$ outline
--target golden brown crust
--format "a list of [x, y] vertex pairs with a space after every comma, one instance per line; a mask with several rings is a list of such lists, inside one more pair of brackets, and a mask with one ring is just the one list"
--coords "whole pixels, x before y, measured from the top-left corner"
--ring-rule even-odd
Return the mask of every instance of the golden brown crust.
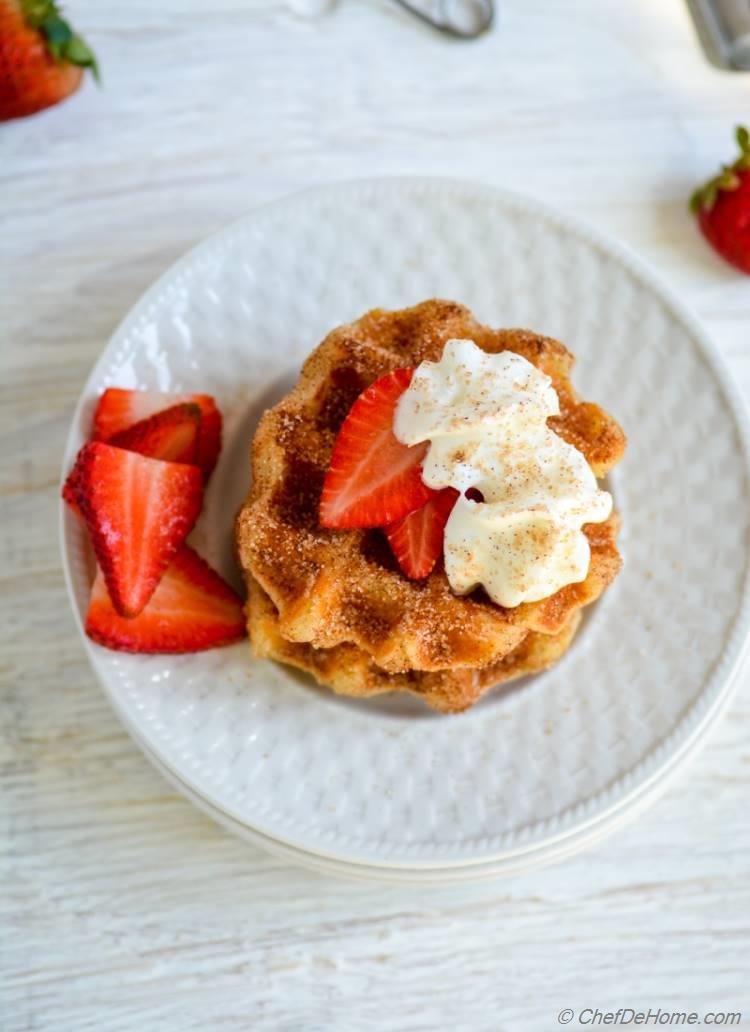
[[[477, 323], [467, 309], [457, 303], [433, 300], [399, 312], [371, 311], [355, 323], [335, 329], [305, 362], [298, 385], [261, 419], [252, 447], [253, 486], [236, 525], [237, 554], [246, 577], [266, 594], [274, 610], [275, 646], [265, 653], [310, 670], [321, 681], [352, 694], [369, 694], [375, 667], [377, 684], [401, 685], [423, 674], [435, 674], [434, 694], [447, 693], [442, 709], [464, 708], [460, 701], [482, 692], [480, 670], [488, 671], [525, 648], [536, 656], [541, 647], [530, 634], [561, 635], [581, 606], [593, 601], [616, 575], [620, 562], [616, 546], [617, 519], [585, 528], [593, 556], [587, 579], [539, 602], [507, 610], [492, 603], [481, 590], [461, 598], [451, 591], [441, 563], [425, 581], [410, 581], [402, 575], [380, 530], [331, 531], [318, 526], [318, 504], [336, 433], [356, 397], [374, 380], [391, 369], [439, 359], [446, 340], [455, 337], [470, 338], [488, 352], [515, 350], [549, 375], [561, 399], [561, 412], [553, 428], [582, 451], [598, 475], [604, 475], [621, 457], [626, 439], [617, 423], [597, 406], [579, 400], [568, 378], [574, 358], [560, 342], [525, 330], [492, 330]], [[255, 625], [251, 602], [249, 627], [257, 651], [260, 624]], [[360, 672], [358, 681], [344, 670], [347, 662]]]
[[555, 634], [528, 632], [520, 644], [503, 658], [485, 668], [390, 673], [379, 667], [366, 652], [349, 642], [326, 649], [317, 649], [307, 643], [290, 642], [279, 631], [278, 613], [269, 597], [251, 576], [247, 575], [248, 599], [248, 628], [254, 654], [259, 658], [266, 658], [290, 665], [309, 673], [319, 683], [333, 689], [336, 693], [362, 698], [398, 691], [407, 692], [420, 698], [433, 709], [443, 713], [458, 713], [470, 707], [492, 688], [548, 668], [558, 661], [570, 645], [580, 623], [580, 611], [573, 612], [567, 623]]

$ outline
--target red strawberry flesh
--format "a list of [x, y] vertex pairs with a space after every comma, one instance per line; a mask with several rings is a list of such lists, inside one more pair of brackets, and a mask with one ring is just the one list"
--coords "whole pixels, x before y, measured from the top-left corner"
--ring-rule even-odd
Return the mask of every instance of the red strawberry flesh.
[[199, 467], [151, 459], [101, 442], [94, 442], [84, 446], [80, 451], [71, 480], [78, 506], [87, 524], [95, 552], [115, 608], [124, 616], [134, 617], [144, 608], [164, 572], [197, 520], [202, 502], [202, 479]]
[[735, 189], [719, 191], [714, 205], [709, 209], [702, 209], [699, 213], [699, 224], [704, 235], [718, 253], [728, 262], [745, 273], [750, 273], [750, 172], [742, 171], [737, 174], [739, 184]]
[[738, 126], [734, 132], [740, 155], [729, 165], [724, 165], [719, 173], [693, 193], [690, 202], [691, 211], [697, 215], [701, 231], [717, 253], [730, 263], [745, 273], [750, 274], [750, 133], [746, 127]]
[[201, 409], [202, 417], [200, 432], [198, 436], [197, 456], [196, 461], [203, 471], [205, 481], [207, 481], [216, 465], [221, 450], [222, 438], [222, 415], [213, 400], [208, 396], [194, 396], [204, 399], [200, 402], [195, 401]]
[[380, 378], [364, 391], [354, 403], [339, 431], [325, 479], [320, 502], [320, 521], [322, 526], [336, 529], [384, 526], [399, 519], [423, 505], [434, 492], [422, 481], [421, 468], [428, 444], [407, 447], [399, 442], [392, 431], [396, 403], [411, 381], [414, 369], [398, 369]]
[[[131, 427], [114, 435], [109, 443], [117, 447], [162, 460], [195, 464], [197, 456], [197, 448], [201, 417], [201, 410], [197, 405], [190, 403], [175, 406], [135, 424]], [[80, 515], [76, 495], [74, 480], [77, 476], [77, 467], [74, 466], [62, 489], [62, 497], [73, 510]]]
[[84, 68], [90, 68], [98, 78], [95, 57], [81, 37], [76, 34], [62, 17], [58, 5], [52, 0], [0, 0], [0, 121], [27, 116], [59, 102], [75, 92], [80, 84]]
[[392, 550], [404, 574], [411, 579], [422, 579], [429, 575], [443, 550], [444, 530], [449, 516], [459, 495], [458, 491], [449, 487], [435, 493], [425, 505], [384, 529]]
[[108, 441], [111, 445], [164, 461], [180, 462], [192, 464], [196, 463], [198, 441], [202, 415], [200, 407], [194, 403], [184, 403], [166, 409], [136, 423], [127, 429], [114, 434]]
[[61, 494], [63, 499], [66, 503], [77, 515], [81, 515], [76, 496], [77, 470], [77, 466], [74, 465], [63, 486]]
[[178, 404], [191, 403], [199, 406], [202, 416], [198, 442], [197, 464], [201, 466], [206, 482], [216, 464], [221, 447], [222, 418], [213, 398], [206, 394], [177, 394], [116, 388], [107, 388], [99, 399], [93, 421], [93, 439], [107, 441], [115, 435], [141, 421]]
[[128, 619], [119, 614], [111, 603], [102, 571], [98, 570], [92, 590], [86, 622], [86, 632], [94, 640], [111, 649], [141, 653], [181, 653], [198, 651], [238, 641], [245, 636], [246, 630], [241, 599], [209, 565], [188, 546], [184, 545], [174, 557], [148, 603], [138, 616]]

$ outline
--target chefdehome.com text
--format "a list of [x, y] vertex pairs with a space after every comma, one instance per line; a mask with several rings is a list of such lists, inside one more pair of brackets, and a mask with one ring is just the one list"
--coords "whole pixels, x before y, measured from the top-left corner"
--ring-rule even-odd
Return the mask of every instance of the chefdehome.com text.
[[740, 1026], [742, 1021], [742, 1013], [737, 1011], [708, 1011], [701, 1013], [694, 1011], [656, 1009], [640, 1010], [629, 1007], [620, 1008], [615, 1011], [603, 1011], [598, 1008], [585, 1007], [577, 1011], [566, 1007], [559, 1012], [557, 1018], [559, 1025], [569, 1025], [575, 1020], [578, 1025], [596, 1027], [605, 1025], [624, 1026], [693, 1026], [704, 1025], [721, 1027], [728, 1026]]

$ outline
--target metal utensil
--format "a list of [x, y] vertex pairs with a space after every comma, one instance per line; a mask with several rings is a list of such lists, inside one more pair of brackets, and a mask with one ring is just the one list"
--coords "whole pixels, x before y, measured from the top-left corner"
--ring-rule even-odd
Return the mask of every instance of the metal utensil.
[[750, 71], [750, 0], [687, 0], [687, 5], [695, 23], [699, 38], [710, 61], [722, 68], [744, 71]]
[[468, 40], [477, 38], [486, 32], [492, 26], [495, 13], [493, 0], [437, 0], [422, 2], [415, 0], [393, 0], [403, 8], [436, 30], [453, 37]]

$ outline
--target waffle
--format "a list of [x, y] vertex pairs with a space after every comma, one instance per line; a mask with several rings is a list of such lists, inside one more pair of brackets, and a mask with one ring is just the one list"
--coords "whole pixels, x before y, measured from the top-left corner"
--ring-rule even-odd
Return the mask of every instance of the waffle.
[[568, 378], [574, 358], [560, 342], [525, 330], [492, 330], [477, 323], [465, 306], [436, 299], [395, 313], [375, 309], [356, 322], [333, 330], [305, 362], [297, 386], [261, 419], [252, 447], [253, 486], [236, 525], [237, 554], [249, 586], [249, 632], [255, 651], [301, 667], [338, 691], [358, 695], [397, 689], [415, 691], [438, 709], [457, 710], [471, 704], [489, 684], [547, 665], [561, 655], [574, 635], [578, 610], [598, 597], [618, 572], [620, 560], [616, 545], [618, 518], [584, 528], [591, 546], [591, 565], [585, 582], [568, 586], [546, 599], [507, 610], [493, 603], [481, 589], [461, 598], [452, 592], [440, 562], [424, 581], [409, 581], [400, 571], [381, 530], [327, 530], [318, 525], [319, 496], [337, 432], [356, 397], [375, 379], [394, 368], [438, 360], [448, 338], [470, 338], [488, 353], [512, 349], [550, 376], [560, 399], [561, 413], [549, 425], [583, 453], [597, 476], [604, 476], [621, 457], [626, 440], [618, 424], [599, 407], [578, 398]]
[[581, 617], [581, 610], [574, 611], [564, 626], [555, 635], [529, 631], [518, 646], [503, 658], [484, 668], [390, 673], [377, 666], [366, 652], [349, 642], [326, 649], [316, 648], [307, 643], [288, 641], [279, 631], [278, 611], [260, 585], [248, 575], [248, 628], [255, 655], [290, 665], [309, 673], [319, 683], [339, 694], [363, 698], [396, 691], [407, 692], [420, 698], [432, 708], [442, 713], [455, 713], [467, 709], [491, 688], [543, 670], [554, 664], [568, 648], [578, 628]]

